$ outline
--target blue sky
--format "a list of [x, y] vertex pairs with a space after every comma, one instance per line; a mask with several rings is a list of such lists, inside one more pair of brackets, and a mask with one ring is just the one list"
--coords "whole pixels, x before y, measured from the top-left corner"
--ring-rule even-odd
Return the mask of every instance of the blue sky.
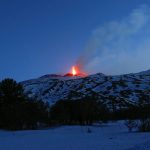
[[[114, 49], [114, 48], [119, 49], [121, 46], [117, 45], [115, 47], [113, 42], [107, 47], [103, 45], [102, 47], [96, 47], [96, 49], [89, 52], [87, 50], [91, 39], [95, 38], [95, 30], [99, 35], [99, 30], [107, 31], [108, 26], [113, 22], [117, 22], [117, 24], [123, 24], [132, 14], [134, 10], [138, 9], [144, 4], [149, 7], [150, 2], [147, 0], [33, 0], [6, 0], [4, 1], [0, 1], [0, 79], [10, 77], [20, 81], [41, 76], [42, 75], [52, 73], [65, 73], [69, 71], [71, 66], [74, 65], [80, 56], [85, 56], [87, 52], [90, 56], [90, 60], [88, 60], [84, 66], [85, 70], [91, 73], [102, 72], [108, 74], [117, 74], [140, 71], [145, 69], [149, 69], [150, 63], [145, 56], [149, 53], [149, 49], [147, 49], [149, 41], [148, 37], [149, 35], [148, 29], [149, 22], [144, 27], [145, 31], [141, 29], [135, 34], [127, 36], [127, 40], [132, 39], [129, 43], [126, 39], [119, 43], [123, 47], [129, 45], [127, 48], [128, 53], [122, 51], [116, 56], [119, 50], [114, 52], [101, 50], [101, 48]], [[141, 55], [137, 57], [137, 61], [142, 60], [144, 61], [138, 64], [134, 60], [132, 66], [128, 63], [121, 61], [127, 57], [130, 63], [133, 55], [133, 60], [135, 55]], [[138, 54], [131, 50], [131, 49], [135, 48], [135, 50], [139, 51], [144, 48], [147, 54], [141, 56], [145, 51]], [[97, 41], [100, 41], [104, 37], [100, 35]], [[137, 41], [143, 41], [143, 43], [137, 46]], [[147, 15], [150, 12], [143, 12]], [[137, 40], [137, 35], [141, 35]], [[98, 57], [94, 57], [95, 53]]]

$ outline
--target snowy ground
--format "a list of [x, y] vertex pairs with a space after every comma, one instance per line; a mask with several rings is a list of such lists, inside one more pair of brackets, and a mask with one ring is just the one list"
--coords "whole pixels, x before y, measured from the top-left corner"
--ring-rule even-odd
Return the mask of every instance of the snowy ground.
[[123, 122], [116, 122], [118, 123], [113, 122], [115, 123], [110, 123], [107, 125], [95, 126], [89, 127], [92, 131], [92, 133], [87, 133], [87, 127], [73, 126], [66, 126], [50, 129], [45, 130], [23, 131], [17, 131], [13, 132], [9, 131], [0, 131], [0, 150], [150, 150], [150, 133], [140, 133], [136, 132], [130, 133], [128, 131], [124, 125]]

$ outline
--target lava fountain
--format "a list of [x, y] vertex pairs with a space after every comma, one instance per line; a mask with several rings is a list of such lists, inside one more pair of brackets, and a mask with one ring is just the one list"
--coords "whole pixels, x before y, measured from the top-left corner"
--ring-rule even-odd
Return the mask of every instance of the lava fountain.
[[87, 76], [87, 74], [80, 70], [80, 68], [76, 66], [72, 66], [70, 74], [73, 76], [78, 76], [83, 77]]
[[76, 67], [74, 65], [72, 68], [72, 72], [71, 70], [73, 76], [77, 75]]

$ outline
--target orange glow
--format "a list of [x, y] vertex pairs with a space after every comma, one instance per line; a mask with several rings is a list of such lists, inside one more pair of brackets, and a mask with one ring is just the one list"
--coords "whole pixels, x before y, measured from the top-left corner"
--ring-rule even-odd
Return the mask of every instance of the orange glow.
[[77, 72], [75, 66], [73, 66], [72, 69], [72, 74], [73, 76], [77, 75]]
[[80, 70], [81, 69], [77, 66], [72, 66], [70, 73], [71, 76], [86, 77], [87, 75], [88, 74], [84, 72]]

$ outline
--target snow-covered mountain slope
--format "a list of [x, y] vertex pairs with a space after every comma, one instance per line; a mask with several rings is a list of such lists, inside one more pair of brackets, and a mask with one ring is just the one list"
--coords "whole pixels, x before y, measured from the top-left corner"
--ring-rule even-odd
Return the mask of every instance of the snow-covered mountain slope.
[[135, 103], [139, 101], [140, 99], [145, 100], [150, 100], [150, 70], [149, 70], [142, 72], [133, 74], [129, 74], [113, 76], [108, 76], [100, 73], [88, 76], [83, 78], [83, 77], [64, 76], [60, 75], [46, 75], [39, 78], [21, 82], [24, 88], [25, 88], [25, 92], [28, 96], [32, 97], [36, 97], [43, 100], [43, 101], [47, 101], [51, 104], [53, 104], [57, 101], [63, 99], [69, 99], [73, 100], [82, 98], [88, 96], [96, 96], [108, 103], [110, 102], [106, 101], [107, 99], [111, 99], [117, 102], [118, 102], [119, 106], [121, 101], [124, 105], [127, 101], [127, 103]]

